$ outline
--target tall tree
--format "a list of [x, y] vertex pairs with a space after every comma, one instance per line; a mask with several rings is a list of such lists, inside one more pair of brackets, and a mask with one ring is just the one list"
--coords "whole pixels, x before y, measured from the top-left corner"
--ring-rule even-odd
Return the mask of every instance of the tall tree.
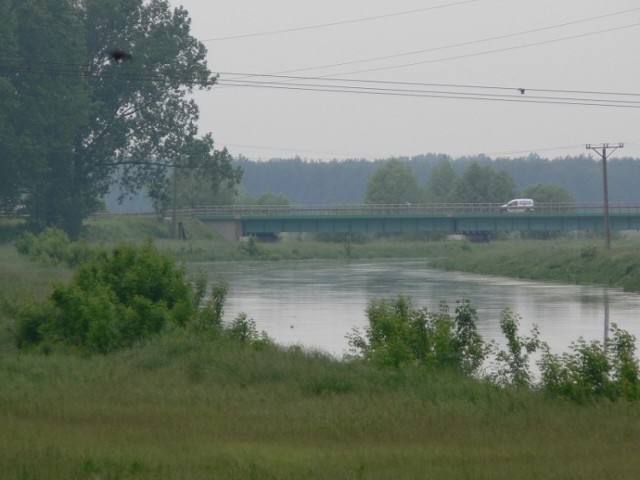
[[524, 197], [533, 199], [537, 203], [567, 203], [571, 204], [576, 203], [574, 199], [568, 191], [568, 190], [558, 185], [550, 184], [544, 184], [541, 183], [532, 185], [524, 189], [523, 194]]
[[[0, 179], [0, 213], [8, 213], [14, 210], [20, 195], [18, 177], [18, 167], [16, 151], [16, 132], [12, 120], [17, 110], [17, 102], [15, 96], [15, 90], [10, 79], [5, 76], [0, 63], [0, 165], [1, 170]], [[10, 6], [11, 0], [0, 0], [0, 16], [3, 20], [3, 26], [0, 30], [0, 62], [5, 59], [5, 61], [15, 58], [17, 54], [16, 27], [15, 17]]]
[[[0, 0], [0, 13], [8, 9], [8, 19], [14, 23], [7, 31], [15, 33], [16, 57], [0, 59], [0, 100], [5, 104], [3, 85], [9, 84], [16, 103], [12, 120], [17, 145], [8, 159], [2, 158], [2, 167], [17, 162], [18, 170], [13, 172], [19, 192], [9, 192], [9, 197], [21, 196], [27, 205], [33, 227], [39, 229], [51, 224], [59, 226], [75, 237], [79, 232], [83, 219], [99, 207], [99, 199], [116, 180], [124, 193], [133, 193], [145, 185], [158, 194], [169, 189], [168, 170], [197, 169], [216, 186], [225, 182], [236, 185], [242, 172], [233, 166], [226, 151], [216, 152], [211, 135], [198, 136], [198, 107], [189, 96], [195, 88], [209, 88], [216, 82], [207, 67], [205, 46], [190, 35], [190, 20], [184, 8], [171, 9], [167, 0], [26, 0], [19, 2]], [[0, 136], [7, 129], [0, 115]]]
[[455, 201], [462, 203], [503, 203], [511, 199], [516, 196], [516, 189], [515, 182], [511, 176], [503, 171], [498, 171], [490, 165], [481, 165], [475, 163], [471, 163], [457, 183], [455, 190]]
[[453, 167], [449, 158], [444, 158], [436, 165], [431, 170], [425, 189], [426, 200], [431, 203], [442, 203], [455, 202], [455, 188], [458, 177]]
[[397, 159], [391, 159], [385, 164], [373, 172], [368, 178], [365, 195], [365, 203], [372, 204], [391, 204], [416, 203], [421, 200], [422, 193], [417, 181], [416, 177], [409, 166]]

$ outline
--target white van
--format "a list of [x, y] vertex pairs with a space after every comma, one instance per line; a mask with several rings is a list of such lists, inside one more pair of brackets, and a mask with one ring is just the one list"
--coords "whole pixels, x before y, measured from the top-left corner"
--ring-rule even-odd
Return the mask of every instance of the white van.
[[509, 212], [534, 212], [534, 202], [532, 199], [520, 198], [518, 199], [514, 199], [503, 205], [499, 209], [500, 213]]

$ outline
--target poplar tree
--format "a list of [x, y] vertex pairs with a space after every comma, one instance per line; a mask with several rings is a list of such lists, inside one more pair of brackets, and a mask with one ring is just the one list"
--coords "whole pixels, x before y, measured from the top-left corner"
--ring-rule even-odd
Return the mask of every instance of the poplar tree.
[[1, 208], [8, 210], [21, 203], [26, 206], [32, 229], [39, 230], [51, 225], [60, 227], [73, 237], [79, 234], [83, 219], [100, 209], [102, 196], [116, 183], [124, 196], [145, 187], [160, 196], [167, 193], [170, 172], [196, 168], [215, 191], [222, 183], [234, 186], [240, 181], [241, 171], [231, 165], [231, 158], [225, 150], [215, 150], [212, 134], [198, 135], [199, 108], [190, 96], [194, 89], [210, 89], [216, 80], [207, 67], [205, 46], [190, 34], [190, 19], [184, 7], [171, 9], [167, 0], [0, 0], [3, 25], [0, 35], [0, 164], [3, 174], [0, 190]]

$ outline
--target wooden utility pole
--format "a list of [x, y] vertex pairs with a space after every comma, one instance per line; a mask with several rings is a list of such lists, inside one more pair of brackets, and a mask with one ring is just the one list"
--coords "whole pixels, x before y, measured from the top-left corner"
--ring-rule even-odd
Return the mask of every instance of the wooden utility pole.
[[173, 173], [173, 177], [172, 200], [172, 218], [171, 233], [172, 239], [176, 239], [176, 228], [177, 206], [177, 174], [176, 167], [174, 164]]
[[610, 227], [609, 211], [608, 190], [607, 165], [608, 149], [611, 149], [610, 153], [618, 149], [624, 147], [624, 143], [612, 144], [604, 143], [597, 146], [595, 145], [587, 144], [586, 148], [594, 151], [602, 158], [603, 170], [603, 175], [604, 215], [605, 241], [607, 250], [611, 250]]

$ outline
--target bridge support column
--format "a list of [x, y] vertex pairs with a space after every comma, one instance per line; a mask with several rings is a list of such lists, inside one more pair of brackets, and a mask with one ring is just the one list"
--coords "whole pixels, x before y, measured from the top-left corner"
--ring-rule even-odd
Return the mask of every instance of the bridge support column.
[[238, 219], [233, 220], [213, 221], [207, 221], [203, 222], [208, 225], [218, 233], [225, 239], [229, 241], [237, 241], [241, 239], [242, 233], [242, 221]]

